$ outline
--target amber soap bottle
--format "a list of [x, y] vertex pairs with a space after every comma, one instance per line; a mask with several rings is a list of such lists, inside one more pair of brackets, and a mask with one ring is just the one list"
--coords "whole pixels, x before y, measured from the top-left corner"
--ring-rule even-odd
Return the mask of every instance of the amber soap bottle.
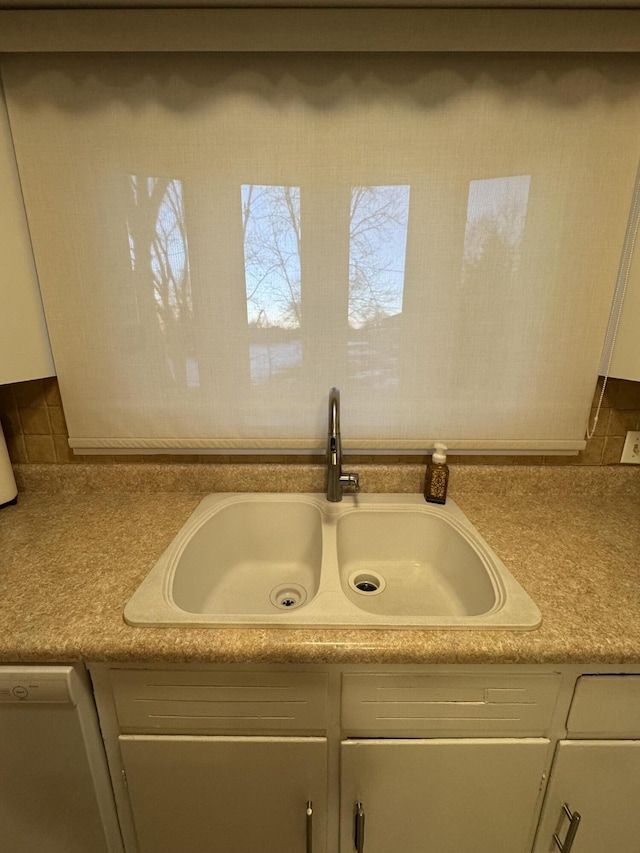
[[426, 501], [445, 505], [447, 493], [449, 476], [449, 469], [446, 463], [446, 445], [440, 442], [436, 442], [434, 451], [432, 455], [431, 460], [427, 465], [424, 496]]

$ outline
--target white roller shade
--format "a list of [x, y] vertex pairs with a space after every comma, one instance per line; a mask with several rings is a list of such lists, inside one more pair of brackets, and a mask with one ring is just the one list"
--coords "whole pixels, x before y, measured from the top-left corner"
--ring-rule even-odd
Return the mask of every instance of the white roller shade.
[[421, 450], [440, 438], [452, 448], [568, 450], [582, 447], [638, 160], [640, 133], [640, 73], [635, 56], [339, 54], [131, 55], [7, 56], [3, 73], [36, 259], [72, 445], [77, 448], [322, 448], [329, 386], [341, 387], [346, 447]]

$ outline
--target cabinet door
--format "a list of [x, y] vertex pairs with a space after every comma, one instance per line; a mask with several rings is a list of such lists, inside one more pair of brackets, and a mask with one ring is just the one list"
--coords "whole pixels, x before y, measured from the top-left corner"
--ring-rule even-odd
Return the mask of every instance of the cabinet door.
[[524, 853], [532, 848], [536, 809], [550, 743], [545, 739], [435, 739], [428, 740], [350, 740], [342, 743], [341, 853], [350, 853], [354, 848], [354, 804], [361, 801], [364, 814], [364, 853]]
[[578, 812], [582, 818], [570, 853], [631, 853], [640, 849], [640, 741], [564, 741], [558, 745], [534, 853], [559, 853], [553, 837], [554, 832], [564, 842], [570, 824], [563, 807], [566, 803], [571, 812]]
[[[309, 829], [314, 853], [324, 853], [326, 846], [326, 740], [317, 738], [155, 736], [121, 736], [120, 745], [140, 853], [287, 853], [306, 853]], [[307, 800], [313, 803], [312, 827], [307, 816]]]
[[55, 373], [35, 267], [8, 117], [3, 91], [0, 84], [0, 257], [2, 261], [0, 270], [0, 384], [51, 376]]

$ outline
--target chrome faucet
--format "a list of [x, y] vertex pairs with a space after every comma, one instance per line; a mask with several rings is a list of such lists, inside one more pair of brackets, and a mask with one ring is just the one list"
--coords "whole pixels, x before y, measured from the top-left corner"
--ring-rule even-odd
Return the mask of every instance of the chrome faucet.
[[340, 429], [340, 393], [338, 388], [332, 387], [329, 393], [329, 414], [327, 452], [327, 489], [326, 496], [328, 501], [337, 502], [342, 500], [343, 485], [347, 484], [353, 486], [355, 491], [359, 491], [359, 473], [342, 473], [342, 453]]

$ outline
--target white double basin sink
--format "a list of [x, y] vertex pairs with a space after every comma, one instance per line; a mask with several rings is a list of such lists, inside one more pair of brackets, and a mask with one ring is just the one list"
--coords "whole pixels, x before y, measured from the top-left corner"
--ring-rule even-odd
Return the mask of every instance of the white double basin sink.
[[531, 630], [540, 624], [542, 615], [535, 604], [451, 498], [442, 507], [426, 503], [420, 495], [346, 495], [340, 503], [329, 503], [322, 494], [229, 494], [209, 495], [201, 502], [125, 607], [125, 622], [135, 626], [245, 626], [430, 628]]

